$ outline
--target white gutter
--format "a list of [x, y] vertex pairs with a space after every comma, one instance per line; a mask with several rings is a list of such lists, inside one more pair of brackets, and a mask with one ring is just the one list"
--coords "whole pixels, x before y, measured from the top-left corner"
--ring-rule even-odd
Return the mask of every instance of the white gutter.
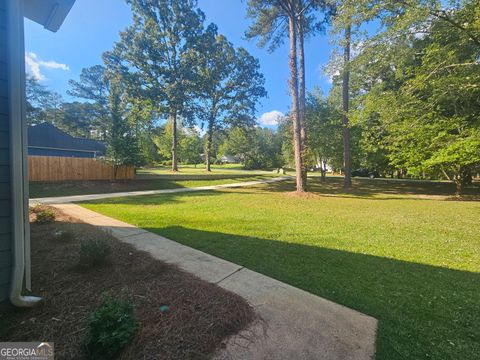
[[24, 183], [27, 177], [26, 156], [25, 86], [25, 61], [23, 11], [23, 0], [7, 1], [7, 28], [9, 49], [8, 53], [9, 101], [9, 109], [11, 166], [12, 224], [13, 243], [12, 241], [13, 265], [10, 292], [10, 300], [13, 305], [20, 307], [32, 307], [39, 303], [42, 299], [38, 297], [22, 295], [24, 283], [28, 289], [30, 285], [30, 239], [28, 219], [28, 184]]

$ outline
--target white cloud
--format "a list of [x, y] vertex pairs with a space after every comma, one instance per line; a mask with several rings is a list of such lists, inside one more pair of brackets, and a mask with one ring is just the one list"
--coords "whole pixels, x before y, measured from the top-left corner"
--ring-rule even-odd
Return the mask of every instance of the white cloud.
[[46, 61], [40, 60], [36, 54], [32, 52], [30, 52], [25, 55], [25, 60], [27, 67], [27, 72], [31, 74], [36, 80], [44, 80], [45, 76], [43, 75], [41, 70], [42, 68], [53, 69], [59, 69], [64, 71], [68, 71], [69, 67], [65, 64], [57, 62], [53, 60]]
[[68, 72], [69, 68], [66, 64], [60, 63], [50, 60], [51, 61], [41, 61], [39, 62], [41, 66], [48, 68], [56, 69], [60, 69]]
[[36, 80], [43, 80], [44, 78], [43, 74], [41, 74], [40, 67], [39, 63], [36, 60], [36, 55], [32, 53], [26, 54], [25, 59], [25, 60], [27, 67], [27, 72], [31, 74]]
[[258, 120], [259, 123], [263, 125], [270, 126], [277, 125], [279, 120], [280, 119], [285, 116], [282, 112], [276, 110], [272, 110], [274, 111], [267, 112], [261, 115], [259, 119]]

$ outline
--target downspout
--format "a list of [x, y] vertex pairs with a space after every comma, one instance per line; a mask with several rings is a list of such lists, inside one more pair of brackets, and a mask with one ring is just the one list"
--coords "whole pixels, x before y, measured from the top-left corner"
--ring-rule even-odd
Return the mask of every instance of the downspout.
[[10, 294], [10, 302], [17, 307], [32, 307], [39, 303], [42, 299], [38, 297], [22, 295], [24, 283], [26, 281], [26, 287], [30, 287], [30, 276], [28, 267], [30, 254], [28, 214], [28, 186], [25, 182], [27, 178], [26, 157], [27, 148], [26, 143], [25, 98], [25, 63], [23, 11], [23, 0], [17, 1], [7, 1], [8, 60], [9, 96], [9, 113], [11, 156], [11, 184], [12, 206], [12, 227], [13, 241], [12, 245], [13, 259], [13, 264]]

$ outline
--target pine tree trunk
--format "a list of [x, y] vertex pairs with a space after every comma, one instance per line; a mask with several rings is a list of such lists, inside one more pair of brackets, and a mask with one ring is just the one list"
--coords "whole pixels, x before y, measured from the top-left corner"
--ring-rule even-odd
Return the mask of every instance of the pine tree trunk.
[[342, 87], [343, 113], [342, 121], [343, 129], [344, 162], [344, 188], [348, 190], [351, 186], [351, 162], [350, 141], [349, 120], [348, 116], [349, 106], [349, 91], [350, 71], [349, 66], [350, 58], [351, 36], [351, 27], [349, 24], [345, 30], [344, 64], [343, 75], [343, 89]]
[[302, 163], [303, 167], [302, 174], [302, 178], [304, 190], [307, 191], [307, 163], [306, 161], [307, 141], [305, 112], [306, 104], [306, 92], [305, 69], [304, 42], [304, 32], [303, 25], [302, 21], [303, 17], [298, 20], [298, 31], [299, 63], [299, 70], [300, 74], [299, 79], [299, 115], [300, 129], [302, 152]]
[[289, 21], [290, 56], [289, 64], [291, 77], [290, 82], [292, 101], [291, 115], [293, 126], [295, 167], [296, 173], [296, 184], [297, 192], [305, 192], [303, 176], [302, 150], [301, 127], [298, 110], [298, 77], [297, 60], [296, 27], [296, 21], [294, 15], [291, 15]]
[[205, 149], [206, 165], [206, 170], [207, 172], [211, 172], [211, 161], [210, 163], [211, 152], [213, 137], [213, 121], [210, 121], [208, 126], [207, 135], [207, 141]]
[[172, 154], [172, 171], [176, 172], [177, 171], [178, 171], [177, 148], [177, 113], [178, 112], [174, 111], [171, 116], [172, 124], [172, 146], [171, 150]]

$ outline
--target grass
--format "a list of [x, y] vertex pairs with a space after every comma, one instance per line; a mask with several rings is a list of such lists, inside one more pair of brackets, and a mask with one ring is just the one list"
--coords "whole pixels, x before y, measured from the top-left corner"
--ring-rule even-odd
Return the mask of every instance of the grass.
[[194, 165], [179, 165], [179, 171], [174, 173], [171, 171], [171, 167], [167, 166], [152, 168], [141, 169], [137, 170], [138, 176], [147, 178], [153, 176], [158, 177], [176, 175], [174, 176], [189, 175], [199, 175], [204, 177], [208, 177], [218, 175], [250, 175], [248, 176], [264, 174], [262, 175], [272, 174], [272, 171], [260, 170], [245, 170], [242, 165], [238, 164], [211, 165], [212, 172], [210, 173], [206, 172], [204, 164], [199, 164], [195, 167]]
[[215, 175], [200, 177], [196, 175], [187, 175], [169, 175], [162, 178], [158, 177], [121, 181], [84, 181], [54, 182], [30, 182], [30, 198], [41, 198], [48, 197], [108, 193], [130, 191], [153, 190], [180, 188], [186, 188], [233, 183], [266, 179], [271, 176], [265, 175], [245, 175], [241, 174], [235, 175]]
[[[111, 199], [84, 204], [88, 208], [122, 220], [190, 246], [229, 260], [375, 317], [379, 320], [376, 359], [410, 359], [475, 359], [480, 352], [480, 203], [475, 201], [449, 201], [455, 187], [447, 183], [424, 183], [377, 180], [354, 180], [354, 190], [345, 193], [340, 186], [341, 179], [333, 179], [322, 185], [317, 179], [309, 179], [313, 195], [302, 197], [292, 194], [293, 182], [272, 184], [256, 187], [197, 193]], [[469, 189], [471, 200], [480, 194], [479, 187]]]

